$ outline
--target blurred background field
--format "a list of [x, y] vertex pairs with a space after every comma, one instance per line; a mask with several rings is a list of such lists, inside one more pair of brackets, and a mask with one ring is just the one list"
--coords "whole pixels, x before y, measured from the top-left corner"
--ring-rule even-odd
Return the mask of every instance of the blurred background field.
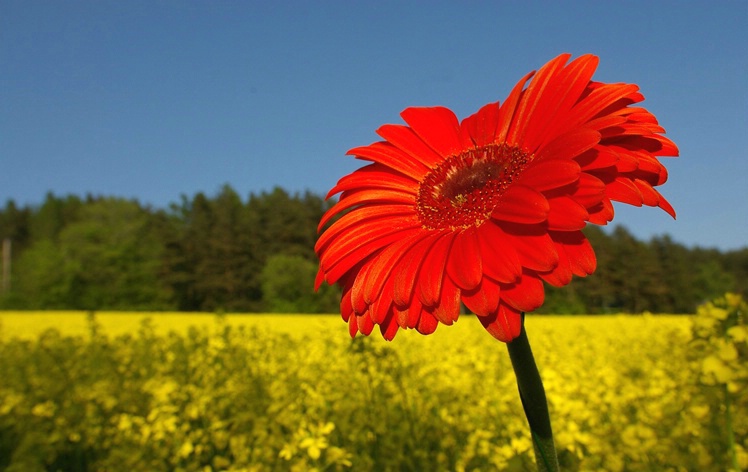
[[[390, 344], [377, 336], [351, 339], [338, 315], [230, 315], [159, 313], [39, 313], [5, 312], [0, 315], [0, 470], [177, 470], [182, 471], [373, 470], [528, 470], [532, 463], [531, 445], [505, 346], [489, 336], [472, 316], [462, 316], [453, 327], [440, 327], [431, 337], [403, 331]], [[724, 471], [748, 465], [745, 381], [746, 337], [744, 304], [737, 297], [703, 308], [696, 316], [656, 315], [557, 316], [527, 315], [527, 329], [546, 387], [563, 470]]]
[[259, 313], [218, 315], [214, 313], [187, 312], [116, 312], [110, 311], [98, 312], [72, 311], [0, 311], [0, 339], [18, 338], [34, 339], [47, 330], [53, 328], [68, 336], [86, 336], [90, 334], [91, 321], [90, 317], [94, 316], [102, 334], [113, 337], [136, 333], [139, 327], [147, 320], [157, 334], [165, 335], [172, 331], [184, 335], [192, 328], [210, 331], [219, 319], [232, 326], [245, 326], [271, 330], [277, 333], [300, 335], [324, 329], [336, 329], [342, 333], [348, 332], [338, 315], [264, 314]]

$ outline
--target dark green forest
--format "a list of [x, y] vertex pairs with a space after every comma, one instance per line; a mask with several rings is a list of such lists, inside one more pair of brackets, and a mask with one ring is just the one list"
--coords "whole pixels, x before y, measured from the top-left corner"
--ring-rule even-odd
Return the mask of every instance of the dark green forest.
[[[317, 236], [317, 222], [331, 203], [312, 193], [291, 194], [280, 188], [243, 198], [227, 184], [214, 196], [198, 193], [164, 209], [153, 208], [129, 199], [94, 196], [57, 196], [49, 193], [41, 205], [20, 207], [11, 200], [0, 211], [0, 238], [5, 244], [0, 309], [156, 310], [228, 312], [337, 312], [337, 289], [325, 286], [318, 294], [312, 291], [317, 262], [313, 249]], [[620, 225], [607, 232], [591, 225], [585, 231], [598, 255], [597, 273], [559, 289], [548, 287], [546, 303], [540, 311], [548, 313], [607, 313], [612, 312], [693, 313], [699, 304], [731, 290], [748, 296], [748, 248], [726, 252], [683, 245], [664, 235], [643, 243]]]

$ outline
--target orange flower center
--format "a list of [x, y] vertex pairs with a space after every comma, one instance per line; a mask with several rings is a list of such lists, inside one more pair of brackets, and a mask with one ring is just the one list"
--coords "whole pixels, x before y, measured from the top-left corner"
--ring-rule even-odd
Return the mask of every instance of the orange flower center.
[[420, 186], [417, 201], [417, 212], [424, 229], [454, 229], [478, 226], [488, 219], [498, 204], [502, 195], [533, 157], [520, 149], [502, 144], [491, 144], [479, 148], [471, 149], [447, 159], [424, 178]]

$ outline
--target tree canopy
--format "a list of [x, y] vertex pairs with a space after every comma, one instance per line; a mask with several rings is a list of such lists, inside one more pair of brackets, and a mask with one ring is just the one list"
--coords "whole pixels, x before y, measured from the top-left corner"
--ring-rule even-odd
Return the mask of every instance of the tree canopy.
[[[12, 254], [10, 289], [0, 295], [0, 309], [158, 310], [257, 312], [337, 312], [338, 289], [326, 286], [316, 294], [313, 289], [318, 262], [313, 250], [318, 222], [331, 203], [312, 193], [290, 194], [281, 188], [243, 198], [227, 184], [214, 196], [198, 193], [164, 209], [155, 209], [130, 199], [47, 195], [42, 205], [21, 207], [11, 200], [0, 211], [0, 240], [11, 240]], [[748, 248], [726, 252], [710, 249], [685, 247], [665, 235], [646, 242], [638, 240], [620, 225], [608, 233], [595, 226], [584, 229], [599, 257], [597, 272], [560, 289], [547, 287], [547, 303], [538, 311], [550, 313], [662, 312], [667, 313], [691, 313], [703, 302], [730, 290], [748, 296]]]

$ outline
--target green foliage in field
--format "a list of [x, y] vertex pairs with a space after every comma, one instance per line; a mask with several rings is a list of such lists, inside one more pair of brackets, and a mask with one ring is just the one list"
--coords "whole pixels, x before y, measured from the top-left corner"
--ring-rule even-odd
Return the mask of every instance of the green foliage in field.
[[[34, 340], [0, 339], [0, 471], [92, 470], [211, 471], [404, 470], [525, 470], [532, 465], [531, 445], [505, 346], [486, 335], [473, 317], [465, 316], [455, 325], [427, 337], [403, 333], [391, 344], [375, 337], [350, 339], [338, 332], [325, 332], [312, 316], [295, 318], [310, 334], [292, 336], [273, 330], [232, 326], [219, 316], [212, 331], [192, 328], [185, 334], [158, 334], [147, 319], [134, 334], [113, 338], [105, 336], [92, 316], [88, 336], [69, 337], [50, 329]], [[563, 470], [678, 470], [725, 471], [733, 465], [748, 467], [746, 347], [745, 303], [736, 297], [705, 307], [693, 322], [683, 317], [528, 317], [528, 331], [546, 386]], [[724, 415], [728, 397], [730, 416]]]

